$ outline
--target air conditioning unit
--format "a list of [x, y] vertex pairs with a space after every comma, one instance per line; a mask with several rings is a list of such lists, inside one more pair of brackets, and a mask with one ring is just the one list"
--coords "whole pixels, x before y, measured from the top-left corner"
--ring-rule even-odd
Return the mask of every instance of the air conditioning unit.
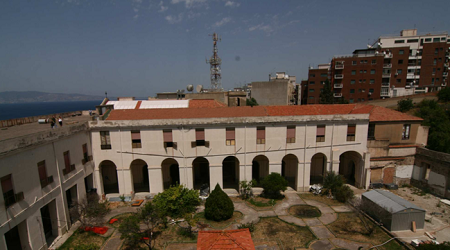
[[395, 76], [398, 76], [398, 73], [395, 73]]

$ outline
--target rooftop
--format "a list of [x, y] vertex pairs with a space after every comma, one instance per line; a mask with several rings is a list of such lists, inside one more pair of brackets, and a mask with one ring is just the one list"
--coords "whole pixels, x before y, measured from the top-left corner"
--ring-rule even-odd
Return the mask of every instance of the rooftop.
[[217, 101], [212, 99], [200, 99], [198, 100], [135, 100], [113, 101], [108, 101], [105, 105], [114, 105], [114, 109], [117, 110], [143, 109], [160, 109], [183, 108], [195, 108], [218, 107], [227, 106]]
[[250, 232], [248, 228], [244, 229], [233, 230], [215, 231], [199, 231], [198, 235], [197, 246], [197, 250], [222, 249], [233, 249], [254, 250], [255, 248], [254, 244], [252, 240]]
[[388, 191], [382, 190], [371, 190], [373, 191], [366, 192], [361, 195], [375, 203], [381, 207], [385, 208], [388, 211], [392, 213], [396, 213], [402, 211], [406, 209], [414, 209], [422, 211], [426, 211], [425, 210], [413, 204], [394, 194]]

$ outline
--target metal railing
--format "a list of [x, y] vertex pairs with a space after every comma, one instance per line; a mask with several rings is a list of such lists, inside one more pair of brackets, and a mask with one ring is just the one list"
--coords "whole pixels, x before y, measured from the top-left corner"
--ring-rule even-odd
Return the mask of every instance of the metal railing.
[[334, 84], [334, 88], [343, 88], [343, 84], [341, 83], [337, 83], [339, 84]]
[[391, 77], [391, 73], [384, 73], [383, 72], [382, 77], [389, 77], [390, 78]]
[[384, 63], [383, 68], [392, 68], [392, 64], [385, 64]]
[[344, 75], [342, 74], [335, 74], [334, 78], [337, 79], [343, 79]]
[[333, 96], [336, 97], [342, 97], [342, 93], [334, 93]]

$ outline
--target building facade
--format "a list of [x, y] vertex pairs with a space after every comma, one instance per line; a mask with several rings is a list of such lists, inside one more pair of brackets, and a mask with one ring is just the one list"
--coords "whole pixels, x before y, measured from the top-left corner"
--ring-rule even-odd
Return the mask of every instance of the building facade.
[[351, 55], [341, 56], [334, 56], [330, 63], [329, 71], [325, 73], [325, 69], [320, 70], [314, 69], [309, 70], [308, 84], [306, 88], [308, 101], [303, 102], [309, 104], [315, 104], [319, 103], [317, 90], [321, 88], [316, 83], [324, 80], [317, 75], [325, 76], [328, 72], [328, 78], [332, 85], [334, 97], [338, 98], [342, 97], [351, 103], [362, 102], [369, 100], [379, 99], [438, 91], [442, 88], [447, 86], [448, 82], [450, 36], [446, 33], [417, 35], [417, 30], [403, 30], [399, 36], [383, 36], [378, 38], [377, 42], [366, 49], [356, 50]]

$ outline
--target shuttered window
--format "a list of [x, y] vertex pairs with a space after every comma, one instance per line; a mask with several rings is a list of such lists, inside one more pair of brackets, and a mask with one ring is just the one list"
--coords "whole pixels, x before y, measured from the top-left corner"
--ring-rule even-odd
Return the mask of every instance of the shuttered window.
[[8, 175], [1, 178], [1, 182], [2, 190], [4, 198], [5, 206], [8, 207], [16, 202], [15, 196], [13, 188], [12, 180], [12, 176], [10, 175]]
[[87, 144], [83, 144], [82, 146], [83, 154], [84, 163], [83, 164], [87, 162], [89, 162], [89, 157], [88, 153]]
[[265, 127], [257, 127], [257, 144], [265, 144]]
[[296, 138], [295, 130], [295, 126], [288, 126], [287, 129], [287, 143], [295, 143], [295, 136]]
[[70, 172], [70, 156], [69, 151], [67, 151], [63, 153], [64, 157], [65, 168], [67, 172]]
[[174, 145], [173, 139], [172, 130], [163, 130], [163, 135], [164, 147], [174, 147], [175, 143]]
[[196, 146], [205, 146], [205, 133], [204, 129], [200, 128], [195, 130], [196, 134]]
[[356, 125], [352, 124], [354, 125], [348, 125], [347, 134], [347, 141], [355, 141]]
[[403, 126], [402, 135], [402, 139], [405, 140], [409, 139], [410, 137], [410, 132], [411, 124], [404, 124]]
[[316, 142], [324, 142], [325, 140], [325, 125], [319, 125], [317, 126], [316, 137]]
[[235, 145], [235, 128], [226, 128], [226, 144], [227, 146], [231, 146]]
[[110, 135], [109, 131], [100, 131], [101, 143], [101, 148], [102, 150], [107, 149], [111, 149], [111, 146]]
[[37, 164], [38, 166], [39, 177], [41, 185], [42, 189], [43, 188], [52, 183], [53, 183], [53, 176], [47, 176], [45, 161], [42, 161]]
[[131, 131], [132, 147], [133, 148], [141, 148], [142, 144], [141, 143], [141, 136], [140, 131]]

